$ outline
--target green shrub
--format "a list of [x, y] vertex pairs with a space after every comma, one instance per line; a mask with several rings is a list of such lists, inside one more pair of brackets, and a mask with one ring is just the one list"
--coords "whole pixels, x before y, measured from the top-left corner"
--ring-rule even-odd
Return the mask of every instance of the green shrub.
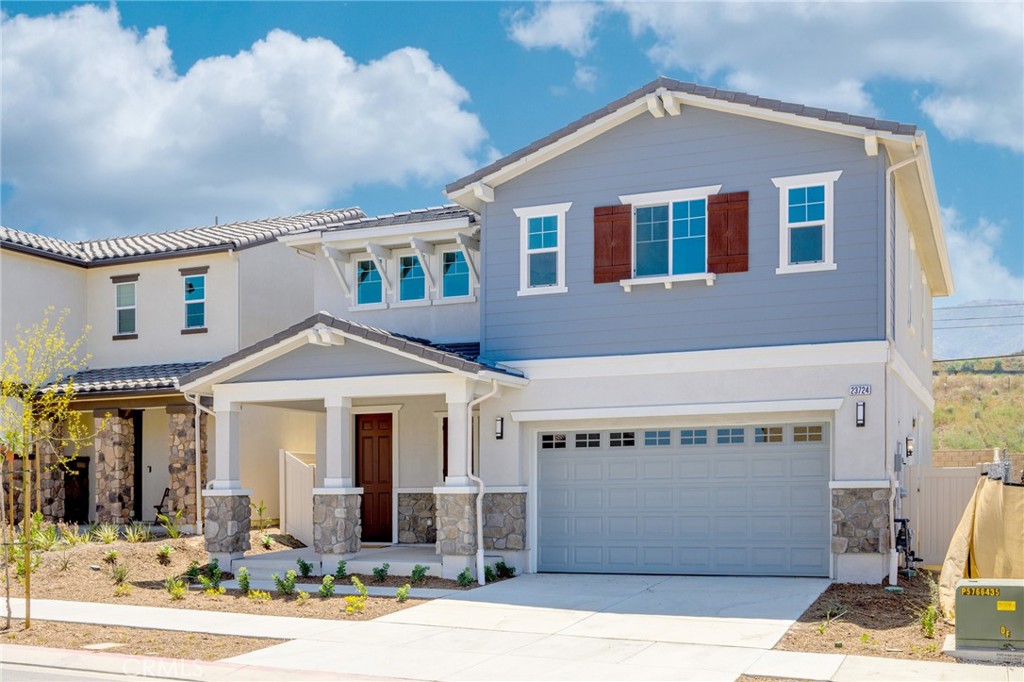
[[211, 597], [216, 597], [225, 594], [226, 588], [222, 586], [215, 587], [211, 586], [209, 587], [204, 587], [203, 591], [204, 595]]
[[116, 550], [107, 550], [104, 555], [104, 562], [112, 565], [116, 563], [119, 557], [119, 552]]
[[42, 562], [40, 554], [34, 552], [30, 553], [30, 557], [28, 567], [26, 568], [24, 552], [20, 551], [14, 553], [14, 561], [16, 577], [18, 581], [24, 581], [26, 573], [35, 573], [41, 565]]
[[254, 503], [250, 503], [250, 505], [256, 513], [258, 521], [257, 524], [257, 530], [261, 533], [266, 529], [265, 516], [267, 508], [263, 500], [261, 499], [258, 504]]
[[115, 585], [114, 592], [114, 597], [124, 597], [129, 596], [132, 590], [133, 586], [129, 584], [125, 583]]
[[166, 579], [164, 584], [166, 589], [170, 596], [171, 600], [179, 600], [184, 599], [186, 592], [186, 584], [184, 580], [173, 576], [171, 576]]
[[272, 548], [272, 538], [268, 535], [263, 535], [261, 538], [261, 543], [264, 549], [269, 550]]
[[297, 602], [300, 606], [308, 602], [310, 596], [309, 593], [304, 591], [300, 589], [297, 592], [296, 598]]
[[411, 583], [415, 584], [421, 582], [425, 579], [426, 574], [429, 570], [429, 567], [417, 564], [413, 568], [411, 572]]
[[307, 578], [311, 575], [313, 568], [313, 564], [300, 557], [296, 561], [299, 569], [299, 573], [303, 578]]
[[125, 538], [128, 543], [137, 543], [152, 541], [152, 532], [147, 524], [137, 521], [133, 521], [125, 530]]
[[169, 538], [174, 539], [181, 537], [182, 533], [179, 525], [182, 514], [184, 510], [180, 508], [172, 517], [166, 514], [157, 514], [156, 518], [165, 529]]
[[222, 578], [222, 571], [219, 566], [219, 560], [213, 559], [207, 566], [204, 574], [198, 575], [198, 579], [204, 590], [219, 590]]
[[516, 572], [516, 569], [507, 565], [504, 560], [499, 560], [494, 566], [498, 579], [508, 579], [514, 577]]
[[271, 577], [275, 584], [277, 592], [282, 595], [292, 595], [294, 592], [297, 574], [294, 570], [288, 570], [284, 579], [280, 578], [279, 574], [274, 573]]
[[170, 561], [170, 557], [174, 550], [169, 544], [162, 544], [158, 549], [158, 559], [161, 565], [169, 565]]
[[352, 576], [351, 581], [358, 593], [357, 595], [347, 595], [344, 597], [345, 605], [345, 612], [348, 614], [362, 613], [364, 609], [368, 594], [366, 588], [357, 576]]
[[324, 599], [331, 598], [334, 594], [335, 589], [334, 582], [334, 576], [330, 575], [325, 575], [319, 588], [319, 596]]
[[99, 541], [105, 544], [110, 544], [117, 541], [119, 538], [119, 530], [116, 524], [108, 523], [102, 523], [97, 526], [93, 533], [94, 537]]
[[396, 598], [399, 603], [403, 602], [407, 600], [409, 592], [411, 585], [407, 583], [397, 589], [396, 594]]
[[260, 590], [253, 590], [248, 593], [247, 597], [252, 600], [259, 603], [268, 602], [272, 599], [272, 596], [269, 592]]
[[62, 572], [69, 570], [71, 563], [71, 558], [69, 554], [65, 550], [61, 555], [58, 566], [58, 570]]
[[490, 583], [495, 582], [497, 578], [496, 574], [494, 570], [491, 566], [488, 565], [484, 567], [485, 579], [485, 583]]
[[461, 573], [459, 573], [456, 579], [459, 585], [463, 587], [468, 587], [473, 584], [474, 580], [470, 568], [466, 566]]
[[938, 620], [938, 611], [934, 605], [929, 605], [920, 611], [919, 618], [922, 634], [927, 638], [932, 639], [935, 635], [936, 624]]
[[337, 566], [334, 576], [336, 580], [340, 580], [347, 576], [347, 562], [344, 560], [339, 560]]
[[79, 532], [79, 524], [71, 523], [58, 522], [57, 527], [59, 533], [62, 541], [68, 545], [73, 546], [79, 544], [85, 544], [90, 541], [92, 532], [91, 529], [83, 533]]
[[359, 595], [365, 599], [368, 595], [368, 591], [364, 585], [357, 576], [352, 576], [351, 581], [353, 585], [356, 589]]
[[388, 576], [388, 572], [390, 567], [389, 563], [384, 562], [380, 567], [376, 567], [371, 569], [373, 575], [376, 582], [384, 582]]
[[198, 582], [200, 574], [200, 567], [197, 561], [193, 560], [189, 565], [185, 571], [184, 576], [188, 582], [193, 584]]
[[240, 567], [238, 571], [237, 580], [238, 580], [239, 588], [242, 592], [242, 593], [247, 595], [250, 591], [250, 573], [246, 567]]
[[125, 583], [129, 571], [127, 565], [122, 564], [113, 566], [111, 573], [112, 582], [116, 585], [120, 585]]

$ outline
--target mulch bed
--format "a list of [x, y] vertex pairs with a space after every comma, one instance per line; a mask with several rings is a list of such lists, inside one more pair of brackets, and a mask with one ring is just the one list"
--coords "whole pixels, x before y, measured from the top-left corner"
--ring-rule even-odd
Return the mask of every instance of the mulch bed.
[[774, 648], [782, 650], [952, 662], [957, 660], [942, 653], [942, 646], [946, 636], [956, 629], [939, 617], [935, 624], [934, 637], [926, 637], [922, 630], [920, 614], [929, 604], [931, 599], [929, 579], [937, 581], [937, 577], [925, 571], [918, 571], [916, 576], [909, 578], [901, 576], [898, 585], [905, 589], [901, 595], [884, 590], [886, 583], [873, 585], [833, 584], [811, 605]]

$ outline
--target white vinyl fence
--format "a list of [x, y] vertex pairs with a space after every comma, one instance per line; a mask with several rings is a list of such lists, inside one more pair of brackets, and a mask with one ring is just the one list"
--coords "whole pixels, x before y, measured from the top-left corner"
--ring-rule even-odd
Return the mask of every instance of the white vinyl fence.
[[976, 467], [952, 468], [938, 468], [927, 466], [912, 468], [907, 485], [910, 492], [910, 506], [908, 516], [915, 534], [913, 549], [924, 565], [942, 565], [951, 538], [976, 487], [980, 470]]
[[282, 533], [289, 534], [308, 546], [313, 546], [313, 490], [315, 478], [315, 454], [294, 454], [282, 449], [280, 453], [280, 520]]

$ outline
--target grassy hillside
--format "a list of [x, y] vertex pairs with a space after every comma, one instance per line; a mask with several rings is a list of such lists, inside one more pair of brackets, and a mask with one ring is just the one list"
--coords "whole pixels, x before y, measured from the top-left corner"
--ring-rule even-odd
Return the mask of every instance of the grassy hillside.
[[1024, 453], [1024, 372], [1024, 357], [1016, 356], [1007, 358], [941, 363], [935, 363], [933, 386], [935, 399], [934, 424], [934, 449], [960, 449], [1005, 448], [1012, 453]]

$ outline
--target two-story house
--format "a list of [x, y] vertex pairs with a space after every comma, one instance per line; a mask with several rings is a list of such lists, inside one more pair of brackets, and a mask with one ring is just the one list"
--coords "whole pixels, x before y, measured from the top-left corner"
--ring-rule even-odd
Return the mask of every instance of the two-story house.
[[280, 506], [304, 513], [315, 551], [326, 561], [353, 555], [364, 542], [435, 543], [446, 577], [483, 563], [484, 551], [530, 571], [828, 576], [841, 581], [875, 581], [895, 568], [893, 519], [901, 514], [900, 469], [930, 456], [931, 298], [950, 294], [953, 286], [925, 135], [912, 126], [660, 79], [447, 186], [447, 195], [463, 208], [321, 230], [283, 240], [316, 258], [317, 315], [181, 378], [185, 395], [212, 398], [216, 421], [216, 476], [204, 496], [219, 533], [207, 535], [208, 551], [229, 560], [246, 551], [247, 535], [223, 531], [232, 523], [246, 528], [252, 485], [244, 469], [248, 454], [239, 439], [239, 417], [251, 404], [311, 412], [316, 423], [316, 484]]
[[[44, 514], [55, 519], [125, 523], [130, 519], [153, 520], [158, 508], [172, 515], [181, 509], [183, 524], [195, 525], [196, 493], [209, 476], [205, 470], [207, 415], [185, 400], [176, 387], [177, 378], [312, 313], [314, 262], [276, 241], [278, 237], [364, 217], [357, 208], [133, 236], [72, 242], [0, 227], [0, 326], [4, 343], [12, 344], [19, 330], [40, 319], [47, 306], [69, 310], [64, 331], [73, 339], [89, 326], [83, 351], [88, 354], [87, 369], [74, 374], [75, 406], [97, 435], [66, 471], [45, 461], [42, 490]], [[256, 500], [266, 499], [268, 517], [277, 517], [277, 451], [283, 447], [313, 450], [313, 424], [304, 412], [249, 409], [241, 439], [250, 456], [245, 466]], [[200, 433], [200, 469], [196, 469], [196, 428]]]

